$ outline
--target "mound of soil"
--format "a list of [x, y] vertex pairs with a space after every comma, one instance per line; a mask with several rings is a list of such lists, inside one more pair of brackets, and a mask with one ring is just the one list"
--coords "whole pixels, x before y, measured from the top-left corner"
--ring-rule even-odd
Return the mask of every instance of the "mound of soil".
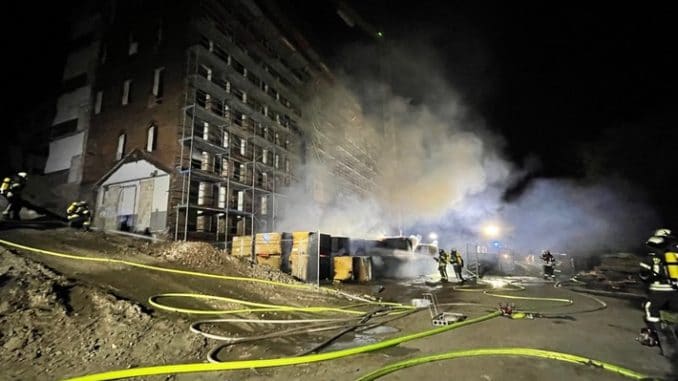
[[168, 320], [161, 317], [152, 317], [141, 305], [121, 298], [110, 292], [75, 282], [40, 264], [0, 248], [0, 365], [5, 377], [12, 379], [53, 379], [90, 373], [101, 369], [101, 363], [116, 368], [172, 362], [202, 361], [208, 348], [204, 339], [188, 331], [188, 320]]

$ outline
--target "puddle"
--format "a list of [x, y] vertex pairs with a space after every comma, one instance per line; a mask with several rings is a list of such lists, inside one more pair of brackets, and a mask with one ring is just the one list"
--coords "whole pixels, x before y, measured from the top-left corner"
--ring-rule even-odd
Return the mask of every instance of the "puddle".
[[335, 342], [327, 347], [323, 351], [328, 351], [340, 350], [360, 346], [371, 344], [378, 342], [379, 340], [371, 336], [362, 334], [355, 334], [351, 340], [339, 341]]
[[396, 328], [387, 326], [379, 326], [372, 328], [362, 331], [363, 334], [368, 335], [378, 335], [394, 333], [398, 332], [400, 331]]

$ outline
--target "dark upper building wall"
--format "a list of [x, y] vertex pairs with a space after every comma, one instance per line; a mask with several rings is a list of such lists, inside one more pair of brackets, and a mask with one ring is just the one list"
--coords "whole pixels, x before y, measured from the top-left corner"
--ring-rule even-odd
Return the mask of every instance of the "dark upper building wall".
[[[169, 167], [174, 167], [180, 146], [177, 142], [184, 98], [187, 56], [186, 47], [200, 42], [200, 32], [190, 24], [214, 22], [236, 35], [236, 45], [265, 60], [260, 65], [266, 65], [276, 80], [266, 82], [279, 90], [288, 89], [285, 93], [291, 102], [288, 114], [298, 121], [300, 117], [299, 109], [302, 102], [299, 98], [306, 84], [298, 79], [301, 68], [289, 66], [289, 55], [294, 53], [281, 42], [281, 36], [273, 34], [273, 23], [254, 17], [246, 4], [238, 0], [186, 2], [171, 2], [155, 0], [141, 2], [128, 1], [108, 3], [101, 21], [105, 24], [101, 48], [101, 57], [92, 94], [92, 102], [96, 103], [97, 92], [103, 91], [101, 113], [95, 113], [95, 105], [92, 105], [92, 124], [88, 135], [83, 184], [94, 183], [117, 162], [116, 152], [119, 134], [126, 134], [125, 154], [135, 148], [146, 149], [147, 128], [153, 123], [158, 127], [157, 149], [150, 154]], [[163, 76], [164, 93], [162, 103], [155, 104], [152, 95], [154, 69], [164, 67]], [[132, 81], [129, 105], [122, 105], [123, 84], [128, 79]], [[137, 53], [129, 56], [130, 41], [138, 42]], [[158, 30], [163, 38], [158, 42]]]
[[[286, 113], [298, 123], [302, 120], [300, 110], [309, 78], [304, 72], [305, 58], [289, 46], [289, 42], [266, 16], [252, 13], [254, 1], [245, 0], [219, 1], [214, 0], [170, 2], [157, 0], [140, 2], [125, 1], [107, 9], [102, 18], [104, 32], [101, 44], [101, 57], [92, 90], [91, 125], [88, 134], [83, 180], [84, 185], [96, 183], [119, 160], [116, 154], [119, 135], [125, 133], [126, 139], [124, 153], [136, 149], [146, 150], [148, 128], [152, 123], [157, 129], [157, 147], [150, 155], [170, 169], [176, 166], [180, 148], [178, 127], [182, 124], [188, 56], [187, 47], [201, 41], [197, 24], [204, 25], [213, 22], [234, 34], [234, 43], [240, 49], [244, 50], [256, 67], [246, 66], [288, 100]], [[163, 66], [163, 95], [161, 103], [156, 103], [152, 94], [154, 70]], [[126, 80], [132, 81], [129, 105], [122, 105], [123, 87]], [[300, 130], [293, 123], [289, 137], [291, 141], [299, 139]], [[103, 91], [101, 112], [95, 113], [98, 91]], [[137, 42], [137, 54], [129, 55], [130, 41]], [[263, 97], [262, 101], [283, 103], [282, 97], [279, 101]], [[158, 41], [159, 30], [163, 37]]]
[[[124, 154], [136, 149], [146, 150], [149, 125], [156, 125], [156, 147], [150, 154], [167, 167], [174, 167], [178, 148], [178, 126], [184, 99], [184, 86], [186, 55], [185, 49], [191, 41], [188, 27], [193, 9], [189, 2], [147, 1], [145, 2], [122, 2], [116, 9], [113, 21], [104, 34], [101, 57], [93, 92], [93, 102], [97, 103], [97, 92], [103, 91], [100, 113], [96, 113], [94, 104], [91, 125], [88, 137], [83, 183], [90, 184], [99, 180], [118, 160], [116, 156], [119, 134], [126, 134]], [[162, 93], [160, 97], [153, 96], [154, 76], [157, 68], [162, 68]], [[124, 82], [131, 79], [129, 102], [126, 106], [122, 104]], [[136, 53], [130, 55], [130, 42], [137, 42]]]

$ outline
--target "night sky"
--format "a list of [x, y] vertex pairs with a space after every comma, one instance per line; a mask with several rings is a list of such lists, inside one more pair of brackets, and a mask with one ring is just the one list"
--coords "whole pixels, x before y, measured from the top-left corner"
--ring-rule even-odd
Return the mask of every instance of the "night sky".
[[[678, 229], [678, 207], [676, 187], [678, 135], [676, 111], [676, 61], [673, 57], [678, 56], [676, 22], [678, 14], [666, 5], [649, 4], [598, 6], [568, 2], [559, 3], [471, 2], [460, 3], [427, 1], [405, 2], [368, 0], [348, 2], [364, 18], [384, 31], [386, 38], [397, 39], [412, 33], [427, 33], [446, 61], [447, 76], [452, 85], [485, 121], [489, 127], [507, 138], [506, 155], [520, 167], [528, 157], [537, 157], [542, 164], [533, 177], [569, 177], [587, 180], [602, 175], [620, 175], [644, 189], [666, 224]], [[18, 127], [13, 116], [31, 111], [31, 103], [57, 93], [66, 47], [68, 2], [54, 2], [42, 5], [38, 14], [30, 3], [9, 2], [2, 13], [2, 36], [6, 76], [2, 76], [3, 97], [2, 110], [8, 117], [3, 132]], [[286, 1], [281, 2], [282, 7], [297, 10], [292, 17], [315, 48], [330, 65], [342, 61], [337, 55], [343, 46], [357, 42], [370, 43], [371, 39], [358, 30], [349, 28], [336, 14], [334, 3], [329, 1]], [[520, 196], [519, 188], [507, 193], [507, 199]]]
[[42, 101], [58, 93], [67, 48], [68, 20], [70, 9], [67, 2], [47, 2], [39, 7], [25, 2], [11, 2], [4, 5], [0, 17], [0, 36], [2, 43], [4, 75], [0, 76], [3, 92], [2, 113], [13, 119], [14, 113], [29, 112], [32, 103]]

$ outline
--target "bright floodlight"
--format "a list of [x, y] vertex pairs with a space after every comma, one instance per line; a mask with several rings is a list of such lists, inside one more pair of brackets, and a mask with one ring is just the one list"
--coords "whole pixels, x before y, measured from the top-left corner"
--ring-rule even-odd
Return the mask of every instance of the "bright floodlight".
[[435, 232], [433, 232], [429, 234], [429, 239], [434, 240], [435, 240], [439, 237], [438, 236]]
[[492, 238], [497, 237], [500, 233], [500, 229], [498, 225], [494, 224], [488, 224], [484, 226], [483, 225], [482, 232], [484, 236]]

